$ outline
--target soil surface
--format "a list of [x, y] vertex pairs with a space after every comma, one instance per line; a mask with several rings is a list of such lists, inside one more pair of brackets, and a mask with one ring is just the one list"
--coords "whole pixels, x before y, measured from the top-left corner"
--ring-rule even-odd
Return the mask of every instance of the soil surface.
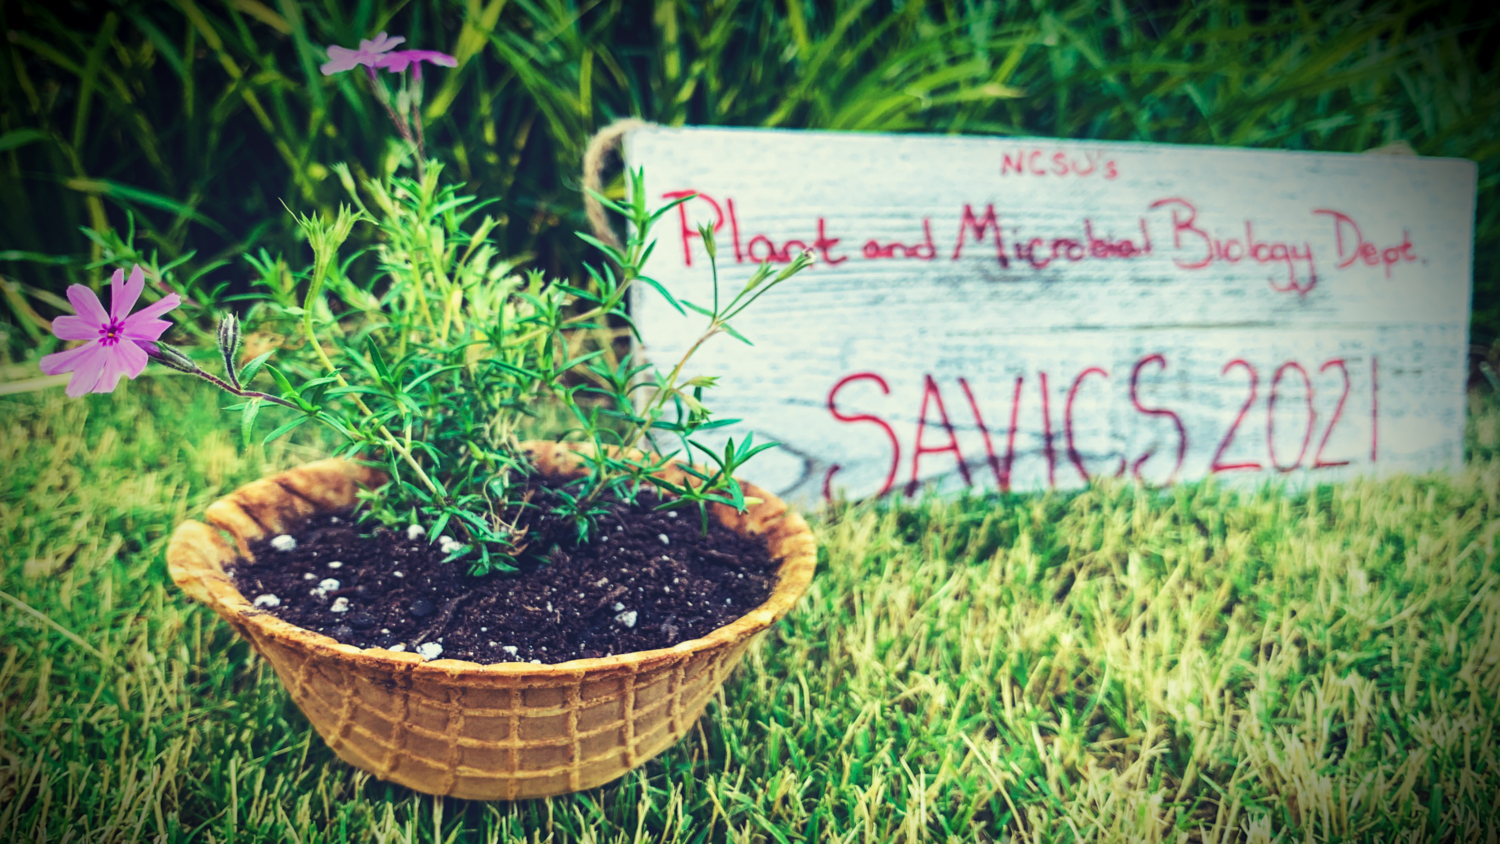
[[230, 573], [244, 597], [286, 621], [357, 647], [379, 647], [482, 663], [514, 662], [553, 663], [661, 648], [699, 637], [738, 618], [767, 599], [774, 587], [777, 566], [762, 538], [741, 536], [712, 520], [705, 538], [696, 508], [663, 512], [650, 509], [661, 500], [644, 492], [636, 505], [615, 504], [598, 521], [600, 530], [588, 545], [574, 545], [572, 527], [548, 513], [550, 492], [542, 486], [532, 500], [542, 506], [526, 511], [531, 547], [550, 549], [545, 557], [522, 562], [521, 572], [469, 576], [466, 558], [447, 563], [438, 537], [353, 523], [348, 514], [315, 516], [287, 537], [270, 538], [249, 544], [256, 561], [237, 565]]

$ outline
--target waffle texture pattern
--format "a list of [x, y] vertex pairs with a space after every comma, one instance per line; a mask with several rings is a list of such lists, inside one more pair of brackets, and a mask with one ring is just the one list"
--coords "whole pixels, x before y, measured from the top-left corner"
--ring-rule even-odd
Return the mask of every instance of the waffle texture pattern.
[[[608, 783], [650, 759], [684, 736], [755, 638], [788, 611], [811, 583], [817, 547], [805, 520], [768, 492], [744, 482], [745, 495], [763, 499], [744, 514], [716, 507], [715, 518], [741, 533], [766, 536], [773, 557], [781, 560], [777, 588], [762, 606], [705, 636], [664, 649], [547, 665], [505, 663], [489, 665], [450, 659], [424, 661], [420, 655], [354, 647], [292, 625], [254, 607], [233, 585], [224, 568], [250, 558], [248, 542], [285, 531], [315, 512], [343, 512], [355, 504], [357, 488], [382, 481], [374, 471], [343, 460], [321, 460], [251, 483], [209, 506], [205, 523], [190, 520], [176, 529], [166, 555], [171, 576], [181, 589], [228, 621], [270, 663], [310, 722], [340, 758], [373, 775], [426, 793], [484, 800], [516, 800], [569, 793]], [[546, 475], [571, 476], [580, 470], [576, 452], [554, 443], [528, 443], [535, 465]], [[686, 475], [674, 468], [663, 474], [680, 482]]]

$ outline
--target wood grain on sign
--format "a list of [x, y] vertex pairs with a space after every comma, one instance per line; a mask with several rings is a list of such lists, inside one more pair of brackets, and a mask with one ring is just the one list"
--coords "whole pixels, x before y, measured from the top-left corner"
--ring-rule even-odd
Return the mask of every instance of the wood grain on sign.
[[[1078, 487], [1095, 475], [1128, 475], [1156, 483], [1200, 478], [1334, 480], [1358, 473], [1456, 468], [1461, 459], [1476, 171], [1472, 161], [1029, 139], [877, 135], [798, 131], [648, 128], [626, 136], [626, 163], [644, 167], [652, 204], [693, 191], [699, 195], [663, 219], [649, 273], [682, 299], [710, 301], [712, 280], [697, 223], [715, 226], [723, 289], [738, 289], [759, 261], [786, 262], [806, 248], [818, 262], [734, 321], [754, 347], [721, 336], [698, 352], [690, 372], [722, 376], [709, 398], [717, 416], [744, 420], [724, 434], [779, 441], [784, 447], [757, 458], [750, 474], [779, 495], [805, 503], [840, 490], [851, 497], [967, 486], [1020, 490]], [[649, 360], [670, 366], [703, 329], [702, 316], [681, 317], [654, 292], [639, 287], [633, 305]]]

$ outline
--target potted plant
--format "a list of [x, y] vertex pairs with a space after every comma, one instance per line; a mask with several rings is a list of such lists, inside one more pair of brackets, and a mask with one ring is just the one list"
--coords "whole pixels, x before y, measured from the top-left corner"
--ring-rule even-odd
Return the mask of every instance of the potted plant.
[[[735, 477], [738, 467], [768, 445], [730, 441], [722, 452], [699, 443], [700, 433], [721, 426], [701, 401], [714, 379], [684, 372], [694, 350], [720, 333], [738, 337], [729, 320], [812, 261], [806, 254], [780, 270], [763, 264], [733, 296], [708, 304], [681, 303], [641, 272], [651, 252], [650, 226], [673, 206], [648, 211], [641, 172], [630, 173], [626, 203], [595, 197], [628, 220], [632, 234], [619, 248], [583, 235], [609, 259], [582, 287], [516, 270], [487, 239], [497, 221], [475, 216], [484, 204], [441, 182], [442, 166], [425, 160], [419, 112], [421, 62], [451, 66], [451, 57], [428, 51], [398, 51], [385, 33], [353, 50], [331, 49], [326, 74], [362, 66], [414, 159], [415, 176], [355, 181], [347, 166], [334, 168], [355, 204], [330, 218], [297, 218], [313, 252], [313, 265], [300, 276], [261, 256], [257, 301], [243, 322], [231, 313], [217, 324], [222, 377], [161, 339], [182, 297], [171, 292], [131, 314], [147, 287], [142, 267], [114, 273], [108, 312], [89, 288], [75, 284], [67, 293], [78, 314], [53, 321], [58, 339], [83, 343], [42, 358], [45, 373], [73, 372], [67, 393], [109, 392], [152, 360], [237, 395], [247, 441], [263, 416], [275, 416], [266, 442], [313, 421], [338, 439], [335, 456], [242, 487], [176, 529], [166, 556], [172, 579], [230, 623], [268, 660], [314, 726], [341, 758], [378, 776], [425, 792], [480, 799], [519, 799], [576, 791], [612, 780], [666, 748], [687, 730], [751, 641], [791, 607], [811, 580], [816, 548], [805, 521], [773, 496]], [[629, 322], [625, 297], [637, 282], [652, 285], [673, 305], [705, 316], [704, 334], [669, 372], [615, 354], [605, 329]], [[377, 272], [360, 279], [338, 251], [359, 223], [378, 225]], [[550, 410], [566, 421], [551, 439], [527, 439]], [[248, 355], [246, 329], [270, 350]], [[377, 70], [401, 75], [394, 97]], [[712, 263], [713, 231], [702, 229]]]

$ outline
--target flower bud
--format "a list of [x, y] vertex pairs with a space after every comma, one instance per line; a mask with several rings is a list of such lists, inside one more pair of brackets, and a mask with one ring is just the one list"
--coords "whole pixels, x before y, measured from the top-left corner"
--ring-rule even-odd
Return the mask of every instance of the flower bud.
[[232, 382], [237, 382], [235, 362], [238, 356], [241, 337], [240, 322], [233, 312], [224, 314], [219, 323], [217, 340], [219, 349], [227, 375]]
[[804, 269], [815, 263], [815, 257], [812, 250], [806, 250], [796, 258], [775, 277], [775, 283], [779, 283], [789, 278]]
[[370, 66], [366, 66], [367, 76], [374, 94], [378, 102], [384, 106], [390, 104], [390, 96], [389, 91], [383, 81], [380, 80], [374, 67]]
[[199, 367], [182, 351], [166, 343], [137, 341], [138, 345], [144, 350], [151, 359], [174, 370], [192, 374], [200, 371]]
[[716, 260], [716, 244], [714, 236], [714, 228], [710, 225], [702, 224], [698, 226], [698, 231], [702, 240], [706, 251], [711, 261]]

